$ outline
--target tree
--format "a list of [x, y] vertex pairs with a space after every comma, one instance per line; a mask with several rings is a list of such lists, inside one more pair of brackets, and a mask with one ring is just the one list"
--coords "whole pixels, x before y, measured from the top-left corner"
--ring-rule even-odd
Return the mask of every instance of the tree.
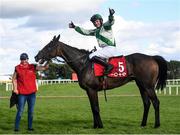
[[38, 77], [36, 78], [49, 79], [56, 79], [60, 78], [65, 79], [71, 79], [71, 75], [73, 71], [67, 64], [59, 64], [55, 63], [51, 63], [49, 64], [49, 68], [48, 70], [39, 72]]
[[180, 79], [180, 61], [170, 60], [172, 61], [168, 62], [168, 79]]

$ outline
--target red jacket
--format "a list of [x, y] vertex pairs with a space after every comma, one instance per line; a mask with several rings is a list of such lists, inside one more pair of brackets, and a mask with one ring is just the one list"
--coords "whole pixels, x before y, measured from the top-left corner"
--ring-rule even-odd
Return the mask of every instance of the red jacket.
[[35, 65], [27, 63], [28, 64], [23, 65], [25, 64], [20, 64], [15, 67], [15, 70], [17, 74], [17, 89], [19, 92], [19, 94], [31, 94], [37, 91], [36, 82], [36, 72]]

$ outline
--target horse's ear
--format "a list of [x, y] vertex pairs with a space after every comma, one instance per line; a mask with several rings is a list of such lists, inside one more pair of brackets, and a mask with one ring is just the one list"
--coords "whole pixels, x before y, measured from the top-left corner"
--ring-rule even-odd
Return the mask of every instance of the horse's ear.
[[53, 41], [56, 40], [56, 36], [54, 36], [53, 39]]
[[56, 39], [56, 41], [59, 41], [60, 37], [60, 33]]

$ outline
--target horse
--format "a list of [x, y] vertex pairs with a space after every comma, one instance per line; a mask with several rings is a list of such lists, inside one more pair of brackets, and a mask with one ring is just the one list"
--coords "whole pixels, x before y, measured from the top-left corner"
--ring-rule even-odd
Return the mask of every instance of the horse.
[[[155, 92], [155, 89], [162, 89], [166, 86], [167, 74], [167, 64], [166, 60], [162, 57], [157, 55], [155, 56], [150, 56], [143, 54], [138, 53], [134, 53], [126, 56], [125, 57], [127, 64], [128, 76], [125, 78], [113, 78], [107, 77], [106, 82], [106, 91], [123, 85], [133, 80], [135, 81], [139, 89], [143, 103], [144, 109], [143, 116], [141, 124], [142, 127], [146, 126], [148, 114], [151, 103], [152, 102], [155, 113], [155, 121], [154, 128], [158, 128], [160, 125], [160, 117], [159, 110], [160, 102]], [[56, 36], [41, 50], [38, 53], [35, 57], [35, 61], [41, 64], [50, 60], [57, 57], [57, 56], [63, 58], [66, 63], [77, 73], [78, 81], [81, 88], [85, 90], [88, 96], [93, 116], [94, 124], [94, 128], [103, 128], [103, 124], [101, 119], [100, 112], [98, 97], [98, 91], [103, 90], [103, 81], [100, 77], [96, 77], [94, 74], [92, 65], [93, 63], [89, 58], [90, 51], [85, 50], [76, 48], [59, 41], [60, 35]]]

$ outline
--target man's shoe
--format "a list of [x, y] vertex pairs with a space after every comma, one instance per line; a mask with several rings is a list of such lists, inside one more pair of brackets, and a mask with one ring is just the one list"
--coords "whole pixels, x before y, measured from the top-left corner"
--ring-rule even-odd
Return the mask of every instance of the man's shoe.
[[20, 130], [18, 129], [14, 129], [15, 132], [18, 132]]
[[34, 129], [32, 128], [28, 128], [28, 131], [34, 131]]

